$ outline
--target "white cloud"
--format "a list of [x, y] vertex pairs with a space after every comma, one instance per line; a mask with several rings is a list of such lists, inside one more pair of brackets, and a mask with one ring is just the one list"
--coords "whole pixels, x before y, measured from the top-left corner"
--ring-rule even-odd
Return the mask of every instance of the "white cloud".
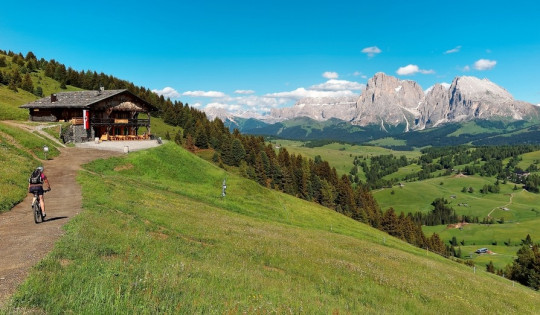
[[253, 94], [256, 92], [253, 90], [235, 90], [234, 93], [237, 94], [246, 95]]
[[316, 85], [311, 86], [309, 90], [324, 91], [334, 91], [355, 90], [360, 90], [362, 89], [366, 86], [364, 85], [356, 82], [344, 80], [340, 80], [332, 79], [324, 83]]
[[327, 79], [337, 79], [339, 76], [337, 72], [331, 72], [327, 71], [322, 74], [323, 77]]
[[372, 57], [382, 52], [377, 46], [373, 46], [369, 47], [363, 48], [361, 52], [366, 54], [370, 57]]
[[470, 71], [470, 67], [471, 66], [467, 65], [466, 66], [462, 68], [462, 71], [466, 72]]
[[296, 90], [290, 91], [274, 93], [266, 94], [265, 97], [270, 97], [283, 98], [291, 100], [298, 100], [307, 97], [338, 97], [353, 96], [358, 95], [349, 90], [331, 91], [312, 90], [308, 90], [304, 88], [297, 88]]
[[474, 68], [477, 70], [483, 71], [484, 70], [489, 70], [493, 68], [496, 64], [497, 62], [493, 60], [484, 59], [480, 59], [474, 63]]
[[285, 104], [289, 101], [286, 99], [263, 96], [258, 96], [253, 95], [245, 97], [239, 97], [229, 100], [235, 103], [253, 108], [256, 107], [276, 107]]
[[195, 103], [189, 106], [191, 106], [196, 108], [200, 108], [202, 105], [202, 104], [198, 102], [196, 103]]
[[444, 54], [450, 54], [459, 52], [462, 46], [458, 46], [454, 48], [446, 51], [445, 52]]
[[[448, 90], [450, 88], [451, 84], [444, 82], [440, 83], [441, 87], [442, 85], [444, 89]], [[424, 94], [427, 94], [433, 89], [434, 85], [431, 86], [425, 90], [424, 89]]]
[[242, 106], [235, 104], [230, 104], [215, 102], [207, 104], [206, 108], [212, 108], [225, 109], [229, 111], [236, 111], [242, 108], [240, 107]]
[[355, 71], [353, 74], [353, 76], [359, 76], [364, 79], [367, 79], [367, 76], [358, 71]]
[[399, 75], [413, 75], [417, 73], [428, 74], [432, 74], [436, 72], [433, 70], [427, 70], [421, 69], [416, 65], [408, 64], [410, 65], [408, 65], [404, 67], [401, 67], [395, 72]]
[[227, 95], [222, 92], [214, 91], [187, 91], [182, 94], [183, 96], [200, 97], [220, 98], [225, 96]]
[[152, 92], [153, 92], [161, 96], [161, 95], [166, 98], [172, 98], [170, 99], [178, 98], [180, 97], [180, 93], [175, 90], [174, 88], [170, 87], [166, 87], [161, 90], [153, 89]]

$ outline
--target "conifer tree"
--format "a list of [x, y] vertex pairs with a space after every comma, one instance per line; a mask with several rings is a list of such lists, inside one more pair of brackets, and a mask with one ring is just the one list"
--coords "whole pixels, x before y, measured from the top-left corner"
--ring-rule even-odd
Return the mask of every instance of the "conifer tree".
[[495, 268], [492, 261], [490, 260], [489, 264], [486, 265], [486, 271], [491, 273], [495, 273]]
[[21, 87], [22, 89], [31, 93], [34, 91], [34, 87], [29, 73], [26, 73], [23, 78], [21, 83]]
[[243, 160], [246, 154], [246, 152], [240, 140], [235, 138], [232, 142], [231, 150], [232, 158], [232, 165], [235, 166], [239, 166], [241, 161]]

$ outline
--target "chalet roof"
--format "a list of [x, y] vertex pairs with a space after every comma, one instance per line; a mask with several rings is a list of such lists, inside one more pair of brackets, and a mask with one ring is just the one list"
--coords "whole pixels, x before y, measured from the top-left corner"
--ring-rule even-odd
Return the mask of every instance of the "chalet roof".
[[28, 109], [35, 108], [43, 109], [48, 108], [70, 108], [89, 109], [92, 105], [117, 95], [126, 93], [131, 95], [138, 99], [142, 103], [149, 107], [150, 110], [157, 110], [157, 108], [151, 104], [141, 99], [126, 89], [121, 89], [119, 90], [107, 90], [97, 91], [93, 90], [87, 91], [80, 91], [60, 92], [56, 93], [56, 101], [52, 101], [53, 97], [51, 96], [45, 97], [21, 106], [19, 107]]

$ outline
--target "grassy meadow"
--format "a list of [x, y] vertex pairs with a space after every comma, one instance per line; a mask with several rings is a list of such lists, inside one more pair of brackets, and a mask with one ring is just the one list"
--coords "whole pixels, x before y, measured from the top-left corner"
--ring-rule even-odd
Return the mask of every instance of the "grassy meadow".
[[13, 144], [0, 132], [0, 191], [2, 192], [0, 195], [0, 212], [7, 211], [17, 204], [27, 196], [27, 180], [29, 175], [37, 164], [38, 162], [28, 153], [24, 150], [17, 147]]
[[59, 150], [55, 147], [55, 143], [36, 134], [27, 132], [0, 122], [0, 192], [0, 212], [7, 211], [24, 199], [27, 194], [27, 181], [28, 177], [34, 168], [40, 164], [40, 160], [45, 158], [43, 151], [43, 145], [48, 145], [49, 149], [48, 159], [51, 159], [59, 155]]
[[[423, 227], [425, 233], [429, 235], [436, 231], [445, 241], [449, 241], [455, 236], [459, 242], [464, 239], [466, 246], [462, 246], [462, 254], [482, 267], [492, 260], [496, 268], [502, 268], [512, 262], [521, 241], [529, 233], [536, 241], [540, 240], [540, 233], [537, 227], [540, 226], [540, 195], [524, 191], [518, 184], [518, 190], [514, 190], [514, 184], [509, 182], [505, 184], [500, 183], [500, 194], [481, 194], [480, 189], [485, 185], [493, 185], [497, 179], [488, 177], [459, 175], [441, 176], [444, 171], [436, 171], [432, 174], [437, 177], [421, 181], [403, 182], [403, 186], [373, 190], [373, 194], [383, 210], [393, 207], [397, 212], [428, 212], [432, 209], [431, 202], [438, 198], [445, 198], [459, 215], [478, 216], [481, 220], [489, 216], [495, 220], [504, 220], [504, 224], [485, 225], [477, 224], [468, 225], [461, 229], [449, 229], [445, 226]], [[279, 140], [273, 142], [285, 146], [290, 152], [298, 153], [312, 158], [318, 154], [337, 168], [339, 173], [348, 173], [352, 167], [355, 155], [369, 156], [386, 154], [403, 155], [410, 159], [420, 156], [419, 151], [395, 151], [378, 147], [347, 145], [335, 143], [315, 148], [304, 147], [303, 142]], [[385, 176], [383, 179], [402, 178], [406, 175], [420, 171], [421, 167], [415, 163], [401, 168], [396, 172]], [[522, 161], [517, 165], [523, 169], [540, 159], [540, 150], [522, 155]], [[472, 254], [480, 247], [497, 248], [493, 255], [482, 255]], [[480, 127], [473, 123], [465, 124], [470, 132]], [[474, 192], [462, 192], [463, 187], [472, 187]], [[359, 170], [360, 179], [365, 179], [361, 170]], [[463, 169], [466, 165], [458, 165], [456, 169]]]
[[[398, 186], [373, 191], [375, 197], [383, 210], [392, 207], [398, 212], [427, 212], [432, 209], [431, 202], [437, 198], [446, 198], [458, 215], [478, 216], [481, 220], [489, 216], [494, 219], [496, 223], [490, 225], [476, 224], [465, 225], [462, 229], [450, 228], [443, 226], [424, 226], [423, 230], [428, 235], [434, 232], [438, 233], [444, 241], [448, 241], [455, 237], [459, 241], [464, 240], [467, 247], [462, 247], [462, 252], [465, 256], [481, 247], [487, 247], [497, 254], [489, 255], [470, 255], [471, 259], [481, 267], [493, 260], [496, 268], [501, 268], [512, 262], [514, 255], [520, 247], [521, 240], [528, 234], [536, 241], [540, 240], [540, 206], [540, 195], [528, 192], [522, 189], [514, 190], [514, 183], [500, 184], [501, 191], [497, 194], [480, 194], [480, 189], [485, 185], [494, 184], [495, 179], [477, 176], [459, 176], [453, 175], [420, 181], [404, 183], [403, 187]], [[463, 187], [473, 187], [474, 193], [460, 191]], [[499, 247], [503, 246], [504, 251], [497, 251], [493, 248], [495, 243]], [[504, 219], [503, 224], [496, 222]]]
[[[348, 174], [352, 169], [355, 156], [363, 156], [369, 159], [370, 156], [385, 155], [392, 154], [398, 157], [404, 154], [408, 159], [417, 158], [422, 154], [418, 151], [397, 151], [385, 148], [374, 146], [364, 146], [347, 144], [333, 143], [319, 147], [311, 148], [303, 146], [304, 142], [299, 141], [285, 140], [280, 139], [278, 140], [272, 140], [272, 143], [285, 147], [290, 153], [299, 154], [312, 159], [319, 154], [322, 158], [322, 159], [329, 162], [337, 170], [338, 174]], [[360, 168], [359, 173], [359, 177], [363, 180], [365, 180], [365, 176]], [[411, 169], [416, 169], [414, 165], [410, 165]], [[405, 170], [402, 172], [406, 172], [409, 170]]]
[[[172, 126], [165, 123], [162, 118], [156, 117], [151, 117], [151, 134], [157, 137], [161, 137], [164, 140], [168, 131], [172, 141], [177, 133], [182, 128], [177, 126]], [[145, 133], [149, 131], [145, 127], [139, 128], [139, 134]], [[139, 115], [139, 119], [144, 119], [147, 117], [143, 114]]]
[[[47, 257], [35, 267], [27, 280], [18, 290], [5, 312], [32, 310], [50, 313], [304, 313], [462, 313], [535, 313], [540, 307], [539, 293], [480, 270], [474, 274], [471, 268], [414, 247], [323, 207], [261, 187], [255, 183], [231, 174], [189, 153], [171, 142], [158, 148], [90, 163], [80, 173], [78, 179], [82, 186], [84, 211], [65, 226], [66, 233]], [[227, 177], [227, 196], [221, 199], [221, 182]]]

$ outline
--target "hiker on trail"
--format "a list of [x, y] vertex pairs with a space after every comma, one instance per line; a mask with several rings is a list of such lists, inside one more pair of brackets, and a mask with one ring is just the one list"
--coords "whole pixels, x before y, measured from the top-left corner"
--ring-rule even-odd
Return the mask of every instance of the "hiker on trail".
[[29, 179], [28, 191], [31, 193], [37, 192], [39, 197], [39, 201], [41, 206], [43, 217], [47, 216], [46, 215], [45, 211], [44, 192], [43, 186], [45, 183], [49, 192], [51, 189], [49, 182], [47, 178], [44, 173], [44, 169], [42, 166], [38, 166], [33, 172]]

